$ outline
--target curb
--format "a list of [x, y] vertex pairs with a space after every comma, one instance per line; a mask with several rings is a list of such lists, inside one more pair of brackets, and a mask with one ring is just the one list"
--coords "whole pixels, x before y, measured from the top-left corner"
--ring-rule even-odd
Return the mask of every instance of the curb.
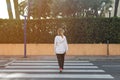
[[6, 61], [8, 60], [3, 60], [7, 62], [4, 62], [4, 64], [0, 65], [0, 68], [2, 68], [9, 65], [15, 61], [15, 59], [11, 60], [10, 58], [10, 60]]

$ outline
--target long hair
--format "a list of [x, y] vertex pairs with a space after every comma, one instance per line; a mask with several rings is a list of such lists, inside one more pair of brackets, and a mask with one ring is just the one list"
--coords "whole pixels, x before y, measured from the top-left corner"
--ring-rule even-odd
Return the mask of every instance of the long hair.
[[58, 28], [57, 31], [58, 35], [59, 35], [63, 37], [64, 32], [65, 32], [63, 28]]

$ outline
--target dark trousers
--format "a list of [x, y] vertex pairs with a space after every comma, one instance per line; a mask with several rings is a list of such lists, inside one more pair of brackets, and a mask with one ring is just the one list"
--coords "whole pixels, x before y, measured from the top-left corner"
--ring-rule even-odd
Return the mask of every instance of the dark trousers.
[[62, 68], [63, 70], [64, 66], [64, 63], [65, 53], [63, 54], [57, 54], [57, 57], [59, 68]]

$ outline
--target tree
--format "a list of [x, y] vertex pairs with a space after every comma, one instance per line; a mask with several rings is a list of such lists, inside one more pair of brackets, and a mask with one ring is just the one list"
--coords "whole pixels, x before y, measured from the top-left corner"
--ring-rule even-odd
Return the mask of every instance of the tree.
[[[65, 15], [70, 16], [68, 15], [72, 15], [72, 17], [75, 16], [81, 16], [79, 17], [83, 16], [87, 17], [88, 16], [94, 16], [92, 17], [96, 16], [97, 18], [98, 14], [98, 10], [100, 9], [101, 10], [101, 14], [103, 14], [108, 11], [108, 6], [112, 4], [112, 0], [52, 0], [53, 2], [52, 6], [52, 10], [55, 14], [61, 12]], [[104, 3], [106, 4], [103, 4]]]
[[108, 7], [112, 4], [112, 0], [28, 0], [27, 4], [25, 1], [24, 1], [19, 4], [20, 5], [21, 3], [21, 11], [23, 14], [25, 9], [23, 9], [27, 7], [26, 6], [28, 7], [28, 19], [30, 16], [33, 17], [35, 19], [40, 19], [42, 17], [47, 18], [45, 17], [51, 16], [55, 18], [60, 15], [60, 16], [65, 17], [74, 17], [72, 18], [77, 17], [77, 18], [82, 17], [97, 17], [99, 16], [98, 11], [99, 9], [101, 12], [101, 16], [105, 17], [104, 16], [106, 12], [107, 14], [108, 10]]
[[115, 8], [114, 13], [114, 17], [117, 17], [118, 8], [119, 4], [119, 0], [115, 0]]
[[16, 19], [20, 19], [20, 17], [18, 7], [18, 0], [13, 0], [14, 2], [14, 6]]
[[50, 11], [49, 3], [52, 1], [46, 0], [28, 0], [28, 12], [29, 16], [33, 16], [31, 17], [40, 19], [41, 17], [45, 17], [49, 15]]
[[11, 3], [10, 0], [6, 0], [8, 13], [9, 17], [9, 19], [13, 19], [13, 15], [11, 7]]
[[79, 4], [80, 5], [78, 0], [52, 0], [51, 10], [54, 14], [56, 16], [60, 14], [58, 13], [62, 13], [62, 16], [68, 16], [66, 17], [71, 16], [72, 16], [81, 9], [80, 8], [78, 5]]

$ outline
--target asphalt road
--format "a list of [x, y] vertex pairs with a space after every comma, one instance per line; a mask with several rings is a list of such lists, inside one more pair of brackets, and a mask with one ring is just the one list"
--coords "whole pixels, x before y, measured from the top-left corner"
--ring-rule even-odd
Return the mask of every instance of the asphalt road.
[[48, 61], [32, 60], [16, 60], [12, 62], [5, 67], [0, 68], [0, 80], [32, 80], [120, 80], [120, 61], [118, 60], [110, 60], [92, 61], [85, 61], [81, 60], [77, 61], [71, 60], [65, 62], [65, 68], [62, 73], [59, 73], [57, 61]]
[[106, 71], [106, 73], [112, 74], [111, 75], [115, 78], [112, 80], [120, 80], [120, 60], [109, 60], [105, 61], [93, 61], [94, 64], [98, 66], [100, 66], [98, 67]]

